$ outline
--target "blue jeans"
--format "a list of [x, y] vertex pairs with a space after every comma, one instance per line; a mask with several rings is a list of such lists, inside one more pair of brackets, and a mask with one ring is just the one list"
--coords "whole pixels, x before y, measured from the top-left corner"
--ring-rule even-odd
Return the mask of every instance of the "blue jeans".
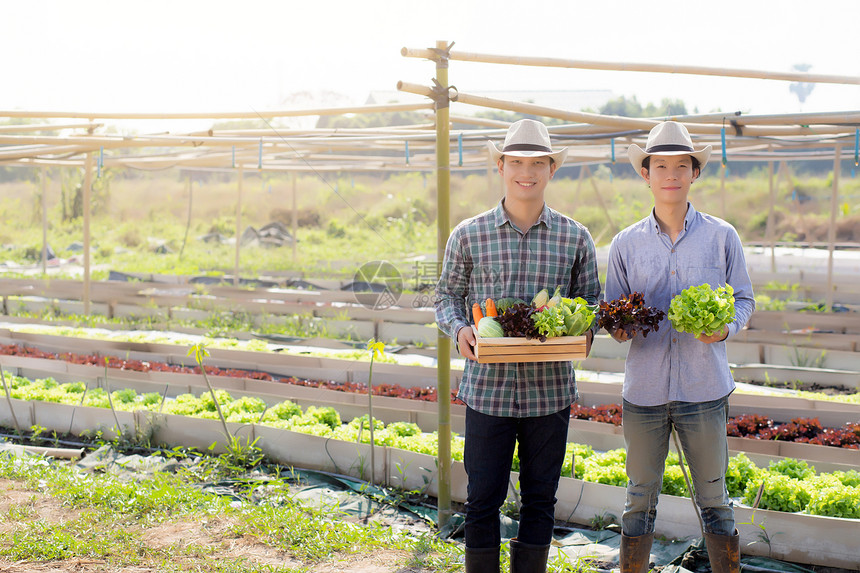
[[676, 429], [686, 460], [698, 505], [706, 532], [721, 535], [732, 535], [735, 529], [734, 513], [724, 480], [728, 464], [728, 451], [726, 433], [728, 397], [712, 401], [699, 403], [683, 402], [671, 402], [660, 406], [642, 407], [623, 400], [623, 428], [627, 451], [626, 469], [628, 478], [626, 502], [622, 520], [624, 535], [637, 536], [653, 532], [658, 498], [661, 489], [665, 460], [667, 456], [672, 425]]
[[464, 463], [468, 479], [465, 525], [465, 543], [468, 548], [492, 548], [500, 545], [500, 508], [506, 499], [515, 445], [519, 444], [521, 508], [517, 539], [526, 544], [547, 545], [551, 542], [557, 489], [566, 448], [570, 411], [569, 407], [548, 416], [521, 418], [489, 416], [467, 407], [465, 430]]

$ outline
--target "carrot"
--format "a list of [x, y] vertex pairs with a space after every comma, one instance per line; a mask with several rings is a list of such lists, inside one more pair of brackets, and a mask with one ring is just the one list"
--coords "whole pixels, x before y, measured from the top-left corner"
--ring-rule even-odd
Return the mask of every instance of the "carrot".
[[489, 298], [485, 301], [486, 312], [486, 316], [493, 317], [497, 317], [498, 313], [493, 299]]
[[480, 304], [476, 302], [473, 304], [472, 311], [474, 322], [476, 327], [480, 321], [483, 317], [483, 314], [481, 310]]

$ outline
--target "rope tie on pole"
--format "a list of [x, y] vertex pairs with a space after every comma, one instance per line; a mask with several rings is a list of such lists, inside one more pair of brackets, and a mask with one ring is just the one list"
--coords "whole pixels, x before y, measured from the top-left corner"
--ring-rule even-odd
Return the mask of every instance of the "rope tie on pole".
[[725, 132], [725, 119], [724, 124], [721, 130], [721, 142], [722, 156], [721, 160], [722, 162], [722, 166], [725, 168], [727, 165], [726, 139]]
[[404, 142], [405, 146], [405, 159], [406, 165], [409, 165], [410, 161], [409, 143], [410, 142], [406, 141]]
[[258, 169], [262, 169], [263, 148], [263, 141], [261, 137], [259, 142], [258, 163]]
[[105, 147], [101, 146], [97, 163], [97, 178], [100, 178], [103, 165], [104, 155], [104, 148]]
[[611, 164], [615, 164], [616, 160], [615, 147], [615, 140], [613, 137], [610, 141], [611, 147]]

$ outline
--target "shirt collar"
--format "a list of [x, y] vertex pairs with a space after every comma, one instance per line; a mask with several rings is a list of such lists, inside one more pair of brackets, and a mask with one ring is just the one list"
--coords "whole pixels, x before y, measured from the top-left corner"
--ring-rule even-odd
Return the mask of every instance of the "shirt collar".
[[[499, 201], [499, 202], [494, 210], [494, 223], [496, 227], [500, 227], [506, 223], [510, 223], [512, 227], [513, 224], [504, 208], [504, 198]], [[545, 202], [542, 211], [535, 225], [542, 223], [549, 229], [552, 229], [552, 221], [551, 212]], [[527, 231], [528, 229], [522, 231]]]
[[[693, 222], [697, 214], [697, 212], [691, 203], [688, 200], [687, 205], [687, 210], [684, 221], [684, 227], [685, 231], [690, 229]], [[660, 233], [660, 229], [658, 221], [656, 220], [655, 209], [653, 206], [649, 215], [650, 225], [653, 230], [658, 234]]]

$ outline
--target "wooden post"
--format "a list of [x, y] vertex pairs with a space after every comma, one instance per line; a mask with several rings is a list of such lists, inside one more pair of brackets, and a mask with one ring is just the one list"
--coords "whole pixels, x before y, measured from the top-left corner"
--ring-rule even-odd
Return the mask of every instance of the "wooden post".
[[41, 181], [42, 203], [42, 233], [43, 237], [42, 256], [42, 274], [46, 276], [47, 274], [47, 250], [48, 246], [47, 241], [47, 167], [43, 165], [41, 168]]
[[298, 226], [297, 203], [297, 175], [294, 171], [292, 174], [292, 235], [293, 239], [292, 250], [293, 263], [297, 261], [297, 230]]
[[235, 286], [239, 285], [240, 252], [241, 234], [241, 214], [242, 202], [243, 180], [243, 166], [239, 165], [238, 170], [238, 174], [236, 218], [236, 233], [235, 258], [233, 284]]
[[85, 160], [85, 175], [83, 191], [83, 232], [84, 252], [83, 301], [85, 316], [90, 314], [90, 220], [93, 156], [92, 152], [87, 152]]
[[494, 177], [495, 167], [488, 153], [486, 174], [487, 178], [487, 182], [488, 194], [491, 200], [498, 201], [498, 195], [495, 189], [494, 182], [497, 179]]
[[[771, 272], [776, 272], [775, 255], [775, 233], [773, 228], [774, 222], [775, 191], [774, 178], [774, 164], [771, 159], [768, 163], [769, 189], [769, 205], [768, 214], [766, 222], [765, 239], [770, 242], [771, 250]], [[769, 145], [768, 150], [772, 152], [772, 146]]]
[[578, 205], [580, 197], [582, 183], [586, 176], [587, 172], [589, 177], [591, 175], [590, 168], [585, 164], [580, 167], [579, 177], [578, 176], [574, 198], [574, 203]]
[[193, 196], [193, 184], [190, 172], [187, 176], [187, 182], [186, 186], [188, 194], [188, 209], [186, 227], [182, 244], [179, 255], [181, 261], [187, 241], [187, 240], [192, 218]]
[[618, 234], [619, 230], [617, 226], [614, 222], [606, 205], [602, 197], [599, 189], [595, 181], [593, 176], [591, 174], [589, 178], [595, 193], [598, 203], [602, 210], [614, 234]]
[[[437, 261], [443, 261], [445, 248], [450, 231], [450, 160], [449, 121], [450, 113], [447, 89], [449, 85], [448, 75], [447, 42], [437, 40], [435, 53], [436, 69], [436, 80], [445, 93], [437, 94], [435, 103], [436, 117], [437, 216]], [[437, 384], [438, 430], [438, 526], [441, 530], [446, 526], [451, 516], [451, 434], [450, 411], [450, 378], [451, 340], [439, 330], [437, 337]]]
[[833, 312], [833, 278], [834, 252], [836, 236], [836, 223], [838, 207], [838, 198], [839, 178], [841, 167], [841, 144], [836, 144], [834, 151], [833, 181], [832, 185], [830, 222], [828, 232], [828, 261], [827, 280], [828, 286], [826, 300], [826, 308], [828, 312]]

